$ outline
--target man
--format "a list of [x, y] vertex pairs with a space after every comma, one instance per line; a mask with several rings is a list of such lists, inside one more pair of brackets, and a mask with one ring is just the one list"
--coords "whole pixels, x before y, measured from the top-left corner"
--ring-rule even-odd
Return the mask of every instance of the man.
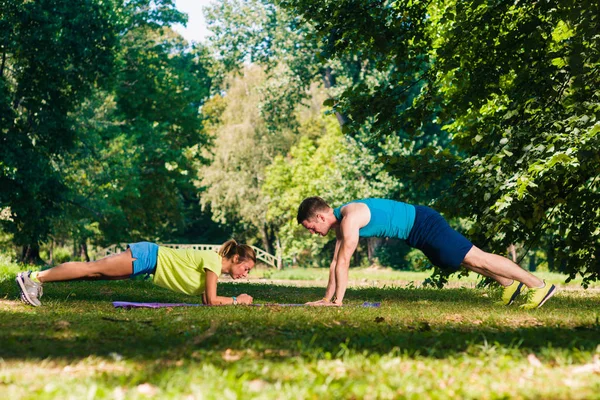
[[336, 243], [333, 259], [330, 267], [329, 280], [324, 299], [307, 304], [314, 305], [341, 306], [347, 286], [349, 265], [352, 256], [358, 244], [359, 237], [393, 237], [405, 240], [407, 244], [422, 251], [434, 265], [446, 270], [455, 271], [461, 266], [495, 280], [503, 286], [502, 304], [510, 305], [526, 286], [528, 290], [528, 300], [521, 308], [530, 309], [540, 307], [558, 291], [554, 285], [546, 283], [523, 269], [507, 258], [482, 251], [451, 227], [439, 213], [429, 207], [412, 205], [391, 200], [373, 198], [354, 201], [333, 209], [322, 199], [318, 197], [305, 198], [299, 207], [297, 221], [313, 234], [326, 235], [332, 228], [336, 232]]

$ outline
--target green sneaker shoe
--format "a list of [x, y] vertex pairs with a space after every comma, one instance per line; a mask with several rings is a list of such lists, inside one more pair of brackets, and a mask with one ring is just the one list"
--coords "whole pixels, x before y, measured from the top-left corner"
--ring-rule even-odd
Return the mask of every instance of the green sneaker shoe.
[[558, 291], [554, 284], [549, 285], [544, 281], [545, 286], [541, 288], [529, 288], [527, 295], [527, 302], [519, 307], [528, 310], [530, 309], [539, 308], [550, 298]]
[[511, 285], [503, 287], [502, 292], [502, 300], [495, 303], [495, 304], [500, 305], [505, 305], [507, 306], [512, 304], [516, 298], [522, 291], [525, 287], [523, 283], [513, 280], [513, 282]]

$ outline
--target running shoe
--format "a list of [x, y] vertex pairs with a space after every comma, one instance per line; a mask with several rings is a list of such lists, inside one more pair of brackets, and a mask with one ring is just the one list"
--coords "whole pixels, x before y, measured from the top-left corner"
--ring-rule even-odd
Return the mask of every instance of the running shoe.
[[505, 305], [507, 306], [512, 304], [520, 293], [522, 292], [525, 287], [523, 283], [513, 280], [512, 284], [508, 286], [504, 286], [502, 289], [502, 300], [496, 303], [498, 305]]
[[26, 272], [21, 272], [17, 275], [16, 280], [20, 290], [21, 294], [21, 300], [26, 303], [36, 307], [41, 305], [39, 298], [43, 295], [42, 283], [35, 282], [30, 279], [31, 270]]
[[558, 291], [554, 284], [547, 284], [544, 280], [544, 287], [540, 288], [529, 288], [527, 295], [527, 302], [519, 307], [525, 309], [532, 309], [541, 307], [541, 306]]

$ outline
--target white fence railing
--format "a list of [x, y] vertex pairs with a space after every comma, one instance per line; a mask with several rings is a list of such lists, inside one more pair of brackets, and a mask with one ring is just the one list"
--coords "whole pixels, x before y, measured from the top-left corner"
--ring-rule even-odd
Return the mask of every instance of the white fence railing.
[[[159, 244], [159, 246], [167, 247], [177, 249], [191, 248], [195, 250], [208, 250], [217, 251], [222, 245], [208, 244]], [[275, 256], [261, 249], [254, 246], [251, 246], [256, 253], [257, 259], [276, 268], [277, 264], [277, 260]], [[110, 255], [124, 251], [127, 247], [127, 243], [122, 243], [118, 244], [115, 244], [101, 250], [97, 253], [96, 259], [102, 258]]]

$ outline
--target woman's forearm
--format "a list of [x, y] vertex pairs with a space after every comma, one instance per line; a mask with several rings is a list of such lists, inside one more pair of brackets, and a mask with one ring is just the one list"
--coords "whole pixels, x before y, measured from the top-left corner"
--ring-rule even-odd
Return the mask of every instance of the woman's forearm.
[[207, 296], [205, 304], [210, 305], [231, 305], [235, 302], [234, 301], [233, 297], [229, 297], [219, 296], [209, 297]]

